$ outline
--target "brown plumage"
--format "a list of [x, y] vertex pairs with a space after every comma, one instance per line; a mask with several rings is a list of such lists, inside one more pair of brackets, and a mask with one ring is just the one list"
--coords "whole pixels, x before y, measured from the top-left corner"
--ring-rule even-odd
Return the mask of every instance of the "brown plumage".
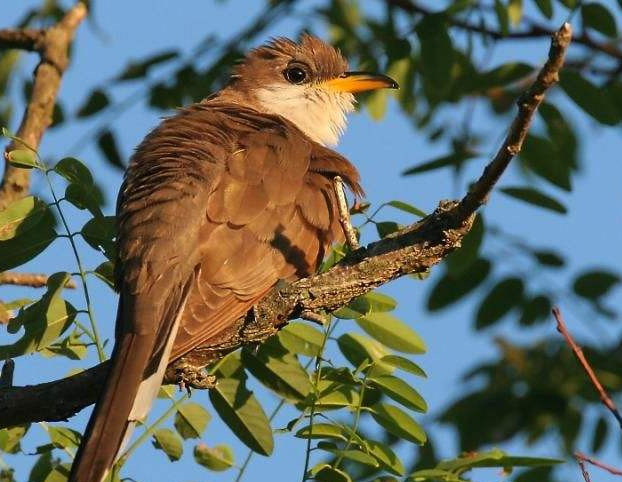
[[[299, 45], [283, 38], [252, 52], [245, 62], [235, 69], [230, 86], [208, 100], [184, 109], [164, 121], [146, 137], [134, 154], [122, 185], [117, 205], [118, 229], [117, 285], [121, 294], [118, 311], [116, 341], [110, 374], [90, 421], [69, 478], [75, 482], [98, 482], [107, 474], [136, 421], [147, 415], [167, 364], [199, 345], [208, 343], [262, 298], [280, 279], [293, 280], [314, 273], [332, 243], [343, 238], [331, 180], [339, 174], [355, 194], [362, 194], [358, 172], [349, 161], [316, 141], [333, 132], [320, 125], [317, 132], [289, 112], [289, 100], [280, 112], [278, 92], [300, 92], [301, 109], [306, 101], [332, 94], [340, 112], [325, 115], [344, 115], [351, 104], [351, 93], [327, 90], [324, 82], [343, 77], [347, 65], [339, 53], [319, 40], [306, 36]], [[309, 84], [293, 89], [287, 70], [293, 61], [307, 69]], [[269, 89], [266, 99], [278, 99], [267, 105], [261, 89]]]

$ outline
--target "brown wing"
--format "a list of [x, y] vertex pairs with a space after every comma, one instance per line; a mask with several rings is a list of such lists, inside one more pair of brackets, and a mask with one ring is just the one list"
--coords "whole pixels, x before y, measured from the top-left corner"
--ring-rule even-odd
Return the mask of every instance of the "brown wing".
[[205, 223], [201, 230], [200, 271], [191, 288], [171, 356], [171, 360], [214, 338], [244, 314], [281, 279], [292, 280], [307, 276], [316, 270], [328, 247], [342, 235], [332, 185], [332, 178], [339, 173], [359, 195], [358, 175], [353, 166], [341, 156], [311, 141], [293, 126], [278, 118], [260, 116], [255, 120], [250, 112], [243, 113], [229, 113], [230, 129], [238, 132], [234, 148], [226, 158], [224, 167], [207, 203]]

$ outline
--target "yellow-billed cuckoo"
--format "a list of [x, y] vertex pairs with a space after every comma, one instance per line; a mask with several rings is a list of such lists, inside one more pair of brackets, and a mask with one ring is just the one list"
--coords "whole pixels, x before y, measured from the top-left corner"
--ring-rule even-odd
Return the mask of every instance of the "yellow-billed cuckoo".
[[135, 421], [145, 418], [159, 389], [166, 365], [199, 345], [204, 345], [255, 305], [280, 280], [295, 280], [313, 274], [332, 243], [344, 239], [332, 179], [339, 175], [355, 194], [362, 194], [357, 169], [346, 159], [326, 146], [335, 144], [346, 125], [346, 114], [354, 109], [353, 93], [382, 88], [397, 88], [396, 82], [386, 76], [347, 71], [347, 63], [338, 51], [315, 37], [304, 35], [299, 43], [280, 38], [252, 51], [234, 70], [228, 85], [218, 93], [167, 118], [146, 137], [133, 155], [119, 194], [117, 206], [118, 235], [117, 284], [120, 292], [115, 343], [108, 379], [92, 415], [71, 471], [71, 482], [100, 482], [106, 475], [128, 439]]

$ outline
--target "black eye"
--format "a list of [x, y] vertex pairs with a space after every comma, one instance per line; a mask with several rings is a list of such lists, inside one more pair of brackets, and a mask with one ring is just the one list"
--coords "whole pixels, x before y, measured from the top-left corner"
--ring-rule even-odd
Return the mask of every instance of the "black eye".
[[300, 84], [304, 82], [307, 78], [307, 74], [304, 69], [300, 67], [294, 66], [296, 67], [291, 67], [287, 68], [284, 72], [284, 76], [287, 81], [293, 84]]

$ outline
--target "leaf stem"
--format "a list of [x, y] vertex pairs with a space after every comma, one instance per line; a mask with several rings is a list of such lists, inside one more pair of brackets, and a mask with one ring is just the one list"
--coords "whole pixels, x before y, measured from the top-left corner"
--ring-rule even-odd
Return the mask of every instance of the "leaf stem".
[[99, 361], [102, 362], [106, 360], [106, 356], [102, 346], [93, 312], [90, 296], [87, 285], [85, 272], [83, 268], [82, 262], [70, 229], [63, 212], [59, 205], [59, 201], [56, 195], [51, 181], [49, 177], [49, 170], [43, 170], [49, 188], [55, 203], [58, 212], [70, 243], [78, 268], [78, 272], [82, 283], [85, 300], [87, 307], [88, 316], [95, 345], [97, 350]]

